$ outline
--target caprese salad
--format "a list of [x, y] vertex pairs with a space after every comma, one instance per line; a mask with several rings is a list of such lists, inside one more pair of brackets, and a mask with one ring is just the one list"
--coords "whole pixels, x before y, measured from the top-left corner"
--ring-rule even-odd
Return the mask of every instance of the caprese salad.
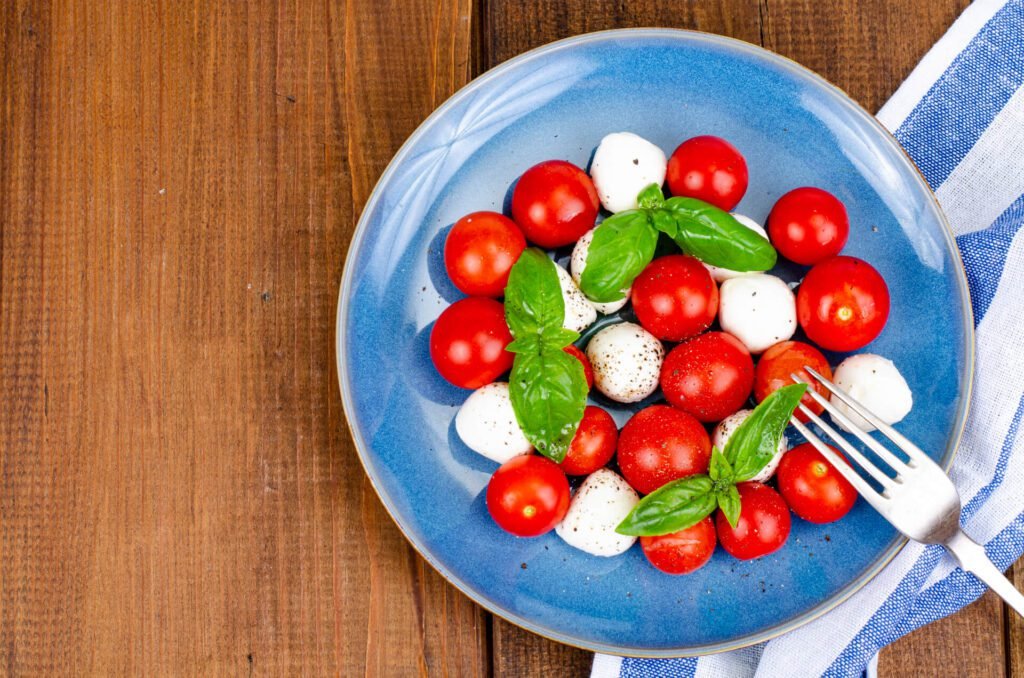
[[[447, 236], [443, 259], [450, 279], [467, 297], [444, 309], [431, 331], [430, 354], [439, 373], [455, 386], [472, 390], [455, 417], [455, 430], [465, 445], [498, 465], [486, 489], [486, 509], [501, 528], [523, 538], [554, 532], [569, 545], [598, 557], [622, 555], [638, 540], [651, 565], [670, 574], [687, 574], [705, 565], [718, 543], [735, 558], [752, 559], [775, 552], [788, 540], [792, 514], [821, 524], [841, 519], [856, 502], [856, 490], [808, 443], [789, 448], [785, 431], [792, 415], [808, 420], [800, 405], [818, 416], [824, 411], [791, 376], [808, 366], [831, 378], [889, 423], [899, 422], [912, 408], [912, 393], [893, 361], [867, 352], [848, 356], [833, 370], [822, 351], [859, 352], [882, 332], [889, 315], [890, 294], [883, 276], [866, 261], [841, 254], [851, 232], [846, 207], [832, 194], [818, 187], [798, 187], [779, 197], [764, 224], [732, 211], [748, 189], [748, 167], [740, 151], [720, 137], [700, 136], [683, 141], [668, 158], [660, 147], [626, 131], [601, 139], [588, 171], [562, 160], [545, 161], [526, 170], [514, 185], [509, 215], [481, 210], [457, 220]], [[809, 268], [795, 287], [771, 273], [780, 257]], [[608, 408], [629, 403], [635, 411], [620, 431]], [[616, 319], [581, 339], [599, 315]], [[840, 402], [834, 403], [856, 423], [871, 428]]]

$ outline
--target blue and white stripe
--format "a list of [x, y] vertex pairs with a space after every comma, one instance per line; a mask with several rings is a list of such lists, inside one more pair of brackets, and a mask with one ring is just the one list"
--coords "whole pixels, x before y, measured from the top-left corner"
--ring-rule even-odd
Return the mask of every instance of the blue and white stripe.
[[[1020, 435], [1024, 408], [1024, 221], [1024, 0], [978, 0], [968, 8], [877, 115], [915, 160], [935, 192], [951, 223], [967, 270], [976, 324], [977, 366], [969, 420], [951, 473], [964, 499], [963, 525], [974, 538], [984, 542], [994, 562], [1005, 569], [1024, 553], [1024, 435]], [[958, 568], [940, 548], [910, 543], [887, 568], [845, 604], [816, 621], [768, 643], [738, 652], [696, 659], [646, 660], [599, 656], [594, 661], [593, 678], [614, 676], [717, 677], [816, 675], [860, 676], [879, 649], [918, 627], [952, 613], [976, 599], [985, 588]]]

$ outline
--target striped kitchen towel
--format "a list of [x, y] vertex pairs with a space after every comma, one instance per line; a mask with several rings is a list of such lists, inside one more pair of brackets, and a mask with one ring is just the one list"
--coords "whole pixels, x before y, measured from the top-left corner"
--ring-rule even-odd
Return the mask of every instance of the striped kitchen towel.
[[[964, 501], [963, 524], [969, 534], [986, 545], [991, 559], [1003, 570], [1024, 553], [1024, 435], [1018, 435], [1024, 405], [1024, 145], [1024, 0], [980, 0], [970, 5], [877, 115], [912, 156], [935, 192], [956, 234], [967, 272], [975, 317], [977, 367], [969, 420], [951, 473]], [[665, 660], [643, 660], [597, 655], [592, 678], [647, 676], [860, 676], [881, 648], [917, 628], [957, 611], [983, 594], [984, 586], [958, 568], [941, 547], [911, 543], [874, 579], [846, 603], [817, 620], [765, 644], [730, 653], [700, 658]]]

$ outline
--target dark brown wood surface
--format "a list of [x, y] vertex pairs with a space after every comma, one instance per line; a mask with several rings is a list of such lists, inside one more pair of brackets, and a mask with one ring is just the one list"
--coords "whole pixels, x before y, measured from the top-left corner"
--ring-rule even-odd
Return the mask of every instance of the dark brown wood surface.
[[[334, 307], [344, 254], [361, 207], [388, 160], [421, 120], [473, 75], [531, 47], [571, 34], [620, 26], [667, 25], [723, 33], [774, 49], [824, 74], [872, 110], [882, 103], [963, 8], [964, 0], [781, 1], [405, 0], [98, 2], [0, 2], [0, 502], [0, 675], [585, 675], [591, 656], [531, 635], [482, 612], [433, 572], [402, 539], [358, 467], [340, 407], [333, 356]], [[882, 675], [1024, 675], [1024, 626], [990, 595], [956, 616], [918, 631], [883, 653]]]

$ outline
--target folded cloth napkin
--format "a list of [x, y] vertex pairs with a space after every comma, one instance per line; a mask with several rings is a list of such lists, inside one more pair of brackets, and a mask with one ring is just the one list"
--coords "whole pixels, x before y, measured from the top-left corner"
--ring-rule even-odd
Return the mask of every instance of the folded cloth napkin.
[[[1024, 553], [1024, 434], [1018, 436], [1024, 405], [1024, 97], [1024, 0], [979, 0], [971, 4], [877, 115], [912, 157], [935, 192], [951, 224], [966, 267], [976, 324], [976, 374], [969, 419], [951, 474], [964, 502], [962, 522], [969, 535], [986, 544], [988, 555], [1003, 570]], [[766, 677], [803, 675], [860, 676], [879, 649], [911, 631], [962, 608], [985, 592], [984, 585], [958, 568], [941, 547], [910, 543], [882, 572], [844, 604], [815, 621], [770, 642], [739, 651], [700, 658], [645, 660], [597, 655], [593, 665], [593, 678], [648, 676]]]

